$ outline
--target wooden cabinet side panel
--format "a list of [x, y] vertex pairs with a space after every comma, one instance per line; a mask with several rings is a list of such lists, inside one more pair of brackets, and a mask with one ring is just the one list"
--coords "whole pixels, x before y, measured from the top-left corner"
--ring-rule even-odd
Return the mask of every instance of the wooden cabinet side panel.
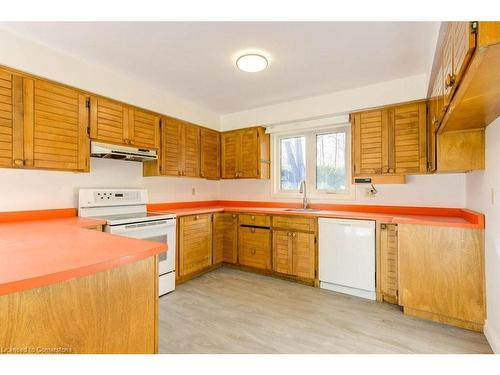
[[484, 281], [484, 231], [479, 229], [451, 228], [434, 226], [412, 225], [398, 225], [399, 249], [399, 297], [401, 306], [408, 308], [450, 318], [476, 323], [483, 325], [485, 316]]
[[156, 286], [158, 282], [156, 269], [157, 265], [155, 256], [140, 261], [94, 274], [26, 291], [0, 296], [0, 321], [8, 322], [0, 331], [0, 346], [4, 348], [26, 348], [41, 353], [52, 348], [59, 348], [63, 353], [112, 354], [139, 353], [152, 354], [157, 352], [156, 335], [157, 326], [156, 311], [158, 296]]
[[398, 253], [397, 230], [397, 225], [393, 224], [382, 224], [380, 231], [380, 285], [380, 290], [384, 297], [390, 297], [392, 302], [396, 302], [398, 294]]

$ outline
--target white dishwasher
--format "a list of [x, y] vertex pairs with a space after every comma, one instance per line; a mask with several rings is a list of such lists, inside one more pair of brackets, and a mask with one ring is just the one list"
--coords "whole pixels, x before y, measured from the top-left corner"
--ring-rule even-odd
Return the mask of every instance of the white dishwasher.
[[337, 219], [319, 218], [319, 273], [320, 287], [326, 289], [374, 300], [376, 299], [375, 288], [375, 221], [367, 220]]

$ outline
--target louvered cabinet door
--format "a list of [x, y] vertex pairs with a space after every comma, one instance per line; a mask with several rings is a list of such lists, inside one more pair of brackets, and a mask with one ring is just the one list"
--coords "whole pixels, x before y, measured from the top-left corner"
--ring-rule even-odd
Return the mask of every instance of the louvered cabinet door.
[[209, 267], [212, 263], [212, 225], [211, 214], [206, 214], [202, 215], [197, 215], [181, 217], [179, 220], [179, 236], [180, 240], [179, 247], [179, 276], [184, 276], [195, 273]]
[[224, 213], [224, 225], [225, 227], [223, 239], [223, 262], [235, 264], [238, 262], [237, 256], [238, 248], [238, 215], [233, 213]]
[[183, 176], [194, 177], [200, 177], [200, 128], [194, 124], [184, 123], [183, 136], [183, 162], [184, 166], [183, 171]]
[[[11, 73], [0, 69], [0, 167], [21, 166], [24, 162], [22, 131], [16, 134], [16, 129], [23, 129], [22, 118], [22, 78], [11, 74]], [[16, 113], [21, 114], [21, 117], [16, 115]], [[13, 126], [17, 120], [16, 127]]]
[[397, 303], [398, 289], [398, 266], [397, 229], [397, 225], [393, 224], [381, 224], [380, 229], [380, 290], [385, 300], [392, 303]]
[[100, 97], [92, 97], [91, 99], [90, 134], [91, 138], [96, 140], [118, 144], [124, 144], [128, 143], [129, 137], [129, 108], [121, 103]]
[[159, 149], [159, 125], [160, 117], [156, 114], [135, 108], [129, 110], [130, 117], [131, 119], [129, 129], [129, 136], [132, 145], [141, 148], [145, 148], [149, 149], [154, 148]]
[[443, 42], [442, 49], [443, 56], [442, 58], [443, 80], [442, 84], [444, 89], [443, 97], [444, 99], [444, 106], [448, 107], [453, 93], [454, 85], [453, 83], [455, 78], [453, 74], [453, 48], [454, 36], [450, 26], [448, 28]]
[[388, 115], [387, 110], [376, 110], [367, 112], [357, 113], [353, 115], [353, 175], [370, 175], [384, 173], [388, 173], [388, 152], [386, 148], [386, 138]]
[[453, 35], [453, 75], [457, 85], [460, 81], [467, 67], [476, 45], [476, 34], [473, 32], [471, 22], [451, 22], [451, 31]]
[[89, 171], [89, 140], [87, 132], [88, 126], [88, 118], [87, 97], [75, 90], [59, 85], [36, 79], [24, 79], [24, 145], [25, 165], [29, 167], [62, 170]]
[[272, 239], [273, 267], [273, 271], [285, 274], [291, 274], [293, 269], [292, 258], [293, 260], [292, 250], [293, 252], [292, 239], [292, 232], [288, 231], [278, 230], [273, 230]]
[[209, 179], [220, 179], [220, 137], [218, 132], [206, 129], [202, 129], [200, 134], [201, 138], [201, 167], [200, 176]]
[[393, 159], [393, 166], [391, 163], [391, 170], [398, 174], [423, 173], [427, 171], [427, 134], [426, 111], [426, 103], [417, 103], [396, 107], [390, 111], [393, 118], [393, 123], [391, 129], [394, 133], [390, 138], [394, 140], [391, 152], [391, 159]]
[[224, 247], [224, 236], [226, 229], [226, 222], [227, 224], [226, 216], [229, 214], [223, 213], [213, 213], [213, 239], [212, 262], [214, 264], [218, 264], [223, 261]]
[[315, 235], [314, 234], [298, 232], [293, 232], [292, 237], [293, 241], [292, 274], [299, 277], [309, 279], [315, 279], [316, 255]]
[[182, 142], [181, 140], [182, 124], [179, 120], [168, 118], [162, 118], [161, 131], [161, 142], [162, 146], [161, 151], [160, 172], [162, 175], [175, 176], [180, 176], [182, 172], [181, 158], [182, 156]]
[[224, 179], [232, 179], [237, 177], [238, 167], [238, 153], [239, 133], [236, 131], [232, 131], [221, 134], [221, 141], [222, 153], [221, 151], [222, 177]]
[[257, 178], [259, 174], [258, 167], [259, 169], [258, 134], [257, 129], [245, 129], [240, 131], [241, 133], [241, 145], [239, 157], [240, 159], [239, 177], [246, 178]]

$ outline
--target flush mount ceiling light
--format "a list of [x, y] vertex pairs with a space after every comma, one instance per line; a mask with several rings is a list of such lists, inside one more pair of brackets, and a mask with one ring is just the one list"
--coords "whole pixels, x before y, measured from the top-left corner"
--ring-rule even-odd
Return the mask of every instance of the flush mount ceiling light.
[[241, 70], [247, 72], [258, 72], [263, 70], [267, 68], [268, 64], [268, 59], [261, 54], [251, 53], [247, 53], [249, 54], [244, 54], [237, 58], [236, 63], [237, 67]]

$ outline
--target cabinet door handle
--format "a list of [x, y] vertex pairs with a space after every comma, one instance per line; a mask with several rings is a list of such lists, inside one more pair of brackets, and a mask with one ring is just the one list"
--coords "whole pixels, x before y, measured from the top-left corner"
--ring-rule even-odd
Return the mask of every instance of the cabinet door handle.
[[206, 176], [205, 175], [205, 174], [202, 170], [200, 173], [201, 178], [202, 177]]
[[382, 172], [384, 173], [388, 173], [389, 169], [389, 168], [385, 166], [382, 168]]
[[14, 161], [14, 165], [18, 166], [22, 166], [26, 163], [25, 162], [23, 159], [15, 159]]
[[252, 215], [251, 217], [251, 221], [252, 219], [253, 221], [257, 218], [256, 217]]
[[255, 233], [255, 228], [251, 228], [251, 233]]
[[233, 214], [230, 216], [234, 219], [237, 217], [235, 216], [237, 215]]
[[394, 169], [393, 168], [389, 168], [388, 171], [388, 173], [394, 173]]
[[445, 82], [446, 88], [450, 88], [451, 87], [455, 84], [456, 76], [453, 74], [449, 73], [446, 78]]
[[290, 237], [291, 236], [291, 232], [287, 232], [287, 236]]
[[252, 255], [255, 255], [256, 254], [256, 250], [254, 249], [252, 249], [251, 252]]
[[296, 233], [294, 233], [296, 232], [292, 233], [292, 237], [296, 237]]
[[178, 175], [181, 176], [181, 171], [178, 171]]
[[194, 220], [197, 220], [201, 218], [199, 217], [201, 216], [197, 215], [195, 217], [194, 215]]

